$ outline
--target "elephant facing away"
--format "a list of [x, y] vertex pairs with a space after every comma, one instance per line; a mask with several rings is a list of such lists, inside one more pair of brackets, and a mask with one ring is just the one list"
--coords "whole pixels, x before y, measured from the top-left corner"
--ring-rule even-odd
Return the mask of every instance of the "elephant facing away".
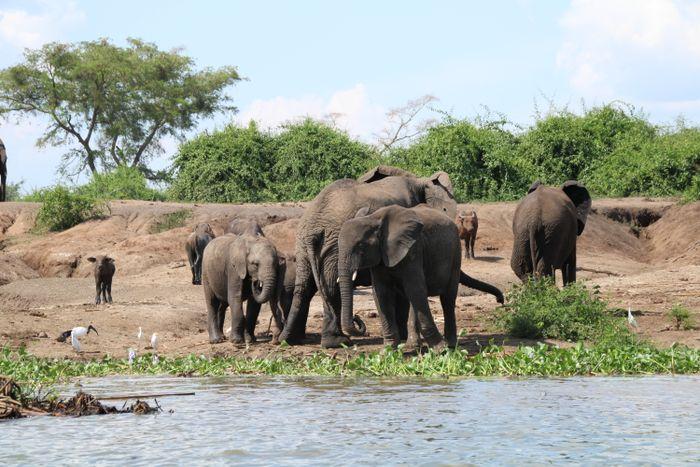
[[6, 192], [7, 170], [7, 158], [6, 149], [4, 143], [0, 138], [0, 202], [6, 201]]
[[591, 197], [586, 188], [578, 182], [569, 180], [559, 188], [543, 186], [539, 181], [533, 183], [524, 199], [517, 206], [513, 220], [513, 230], [514, 240], [510, 266], [523, 283], [530, 276], [554, 276], [555, 269], [561, 269], [564, 285], [576, 281], [576, 248], [577, 236], [582, 235], [591, 206]]
[[361, 207], [368, 207], [369, 212], [394, 204], [407, 207], [425, 203], [453, 218], [456, 212], [456, 206], [449, 177], [445, 172], [438, 172], [429, 177], [420, 178], [399, 169], [380, 165], [357, 180], [344, 179], [333, 182], [321, 191], [306, 209], [300, 221], [296, 241], [297, 274], [293, 300], [288, 319], [280, 339], [292, 344], [301, 342], [304, 337], [309, 304], [314, 294], [319, 291], [324, 303], [324, 314], [321, 341], [322, 347], [331, 348], [352, 343], [345, 333], [352, 335], [362, 335], [362, 330], [345, 322], [341, 331], [340, 323], [341, 301], [337, 282], [338, 262], [338, 234], [343, 223], [352, 218]]
[[202, 265], [203, 253], [206, 247], [215, 237], [215, 236], [209, 223], [200, 223], [195, 227], [193, 232], [188, 237], [185, 243], [185, 248], [192, 274], [192, 284], [199, 285], [202, 283]]
[[237, 219], [239, 218], [231, 220], [225, 229], [225, 233], [229, 233], [237, 235], [249, 234], [255, 236], [264, 236], [263, 231], [259, 224], [256, 220], [252, 219]]
[[338, 271], [342, 302], [342, 318], [344, 323], [352, 318], [352, 276], [355, 271], [370, 267], [375, 301], [381, 320], [385, 344], [395, 346], [400, 343], [403, 316], [408, 315], [407, 341], [406, 346], [411, 349], [420, 345], [420, 335], [431, 346], [444, 347], [443, 338], [438, 331], [429, 308], [428, 296], [439, 296], [444, 314], [444, 334], [447, 345], [454, 347], [457, 343], [455, 305], [459, 283], [494, 295], [499, 303], [503, 303], [503, 296], [500, 290], [493, 286], [472, 278], [461, 271], [461, 250], [458, 230], [451, 218], [425, 205], [421, 205], [411, 208], [396, 206], [384, 207], [367, 216], [367, 208], [360, 209], [355, 218], [344, 223], [339, 234], [339, 252]]
[[[231, 307], [231, 326], [230, 341], [236, 344], [255, 342], [255, 328], [261, 305], [269, 300], [276, 326], [274, 336], [278, 335], [283, 326], [283, 321], [278, 312], [275, 293], [277, 284], [278, 258], [274, 245], [266, 238], [248, 235], [237, 236], [225, 235], [211, 241], [205, 250], [202, 267], [202, 279], [207, 310], [207, 320], [210, 343], [218, 343], [226, 340], [223, 333], [226, 308]], [[243, 302], [247, 302], [245, 317], [242, 310]]]

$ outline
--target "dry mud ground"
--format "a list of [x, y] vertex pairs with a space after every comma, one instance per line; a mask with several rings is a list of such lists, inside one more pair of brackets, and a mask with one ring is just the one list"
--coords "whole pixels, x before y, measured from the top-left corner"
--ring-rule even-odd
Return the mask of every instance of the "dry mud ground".
[[[158, 332], [160, 354], [236, 354], [260, 357], [273, 353], [302, 356], [319, 350], [322, 305], [318, 297], [313, 300], [309, 321], [309, 344], [282, 349], [266, 342], [269, 310], [265, 305], [257, 327], [259, 342], [245, 350], [226, 343], [213, 346], [208, 343], [202, 287], [191, 285], [189, 268], [186, 264], [183, 242], [195, 222], [210, 221], [218, 235], [231, 218], [254, 216], [265, 226], [268, 236], [279, 235], [281, 221], [300, 217], [304, 204], [294, 203], [247, 205], [207, 205], [118, 201], [110, 203], [110, 216], [82, 224], [61, 233], [38, 235], [31, 233], [38, 205], [33, 203], [0, 203], [0, 346], [24, 344], [30, 353], [41, 356], [81, 358], [95, 358], [107, 354], [125, 358], [129, 347], [144, 349], [146, 338], [140, 345], [135, 336], [140, 325], [146, 336]], [[591, 216], [578, 245], [578, 277], [598, 286], [611, 305], [637, 311], [638, 331], [662, 346], [677, 342], [700, 348], [700, 330], [676, 331], [664, 313], [675, 303], [681, 303], [690, 309], [700, 325], [700, 203], [677, 205], [672, 199], [595, 199]], [[509, 265], [512, 241], [511, 222], [516, 203], [485, 203], [459, 206], [477, 210], [480, 222], [476, 246], [477, 260], [463, 260], [462, 269], [475, 277], [491, 282], [507, 291], [517, 280]], [[511, 349], [523, 342], [490, 331], [488, 315], [498, 305], [492, 297], [463, 288], [458, 299], [458, 328], [466, 331], [459, 344], [474, 352], [492, 340]], [[87, 257], [99, 253], [115, 257], [117, 269], [113, 285], [114, 304], [94, 306], [94, 283]], [[380, 349], [379, 323], [369, 289], [356, 290], [356, 312], [366, 320], [371, 336], [356, 339], [357, 351]], [[70, 345], [55, 342], [56, 335], [75, 326], [93, 324], [101, 334], [83, 338], [83, 354], [77, 357]], [[170, 213], [186, 210], [185, 226], [158, 232]], [[438, 324], [443, 324], [437, 297], [430, 300]], [[283, 250], [291, 248], [291, 239], [278, 239]]]

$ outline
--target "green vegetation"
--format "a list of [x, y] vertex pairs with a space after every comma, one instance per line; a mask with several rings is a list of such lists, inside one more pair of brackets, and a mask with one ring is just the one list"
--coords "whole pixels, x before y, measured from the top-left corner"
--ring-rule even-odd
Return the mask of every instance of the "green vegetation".
[[285, 375], [423, 377], [482, 376], [541, 376], [675, 374], [700, 373], [700, 351], [677, 345], [664, 349], [638, 345], [624, 345], [612, 348], [601, 346], [586, 347], [580, 344], [570, 348], [558, 348], [540, 344], [533, 347], [522, 347], [511, 354], [504, 353], [502, 348], [495, 346], [484, 347], [478, 355], [470, 356], [462, 349], [439, 354], [433, 352], [406, 358], [400, 350], [388, 350], [364, 354], [338, 353], [331, 355], [320, 352], [306, 358], [286, 357], [280, 354], [273, 354], [263, 360], [240, 357], [208, 357], [192, 355], [173, 358], [162, 358], [155, 365], [149, 355], [138, 357], [131, 366], [126, 360], [106, 357], [97, 361], [84, 362], [34, 357], [21, 350], [16, 352], [6, 348], [0, 353], [0, 373], [21, 382], [33, 384], [49, 384], [81, 376], [96, 377], [117, 374], [166, 374], [182, 376], [215, 376], [232, 374]]
[[688, 309], [680, 304], [675, 304], [667, 313], [667, 315], [674, 323], [676, 330], [690, 330], [694, 329], [694, 321]]
[[69, 228], [100, 215], [103, 211], [99, 203], [92, 197], [77, 193], [76, 190], [59, 185], [36, 191], [25, 199], [32, 201], [39, 201], [43, 203], [37, 215], [37, 228], [52, 231], [61, 231]]
[[21, 191], [24, 180], [19, 182], [9, 183], [6, 184], [6, 201], [18, 201], [22, 200]]
[[369, 145], [349, 139], [348, 135], [321, 122], [307, 119], [301, 122], [284, 125], [279, 133], [262, 132], [253, 122], [245, 129], [231, 125], [220, 131], [205, 133], [182, 145], [174, 158], [173, 167], [175, 175], [170, 191], [170, 196], [177, 200], [208, 202], [252, 202], [312, 199], [323, 187], [337, 179], [348, 177], [356, 177], [376, 163], [375, 154]]
[[153, 224], [150, 229], [150, 233], [159, 233], [176, 228], [183, 227], [192, 215], [192, 211], [188, 209], [181, 209], [164, 215]]
[[148, 186], [148, 182], [144, 174], [138, 168], [121, 165], [112, 171], [107, 173], [95, 173], [88, 184], [77, 187], [76, 191], [81, 194], [94, 199], [113, 200], [134, 200], [163, 201], [167, 198], [163, 193]]
[[224, 90], [241, 79], [234, 67], [196, 70], [193, 59], [182, 54], [182, 50], [162, 51], [152, 44], [136, 39], [127, 39], [127, 47], [116, 46], [107, 39], [69, 43], [51, 42], [36, 50], [25, 49], [23, 62], [0, 71], [0, 117], [43, 117], [47, 125], [37, 144], [70, 147], [69, 152], [64, 155], [63, 168], [73, 174], [87, 170], [91, 173], [111, 170], [118, 166], [144, 167], [150, 157], [162, 153], [161, 140], [167, 136], [184, 137], [186, 132], [195, 128], [199, 119], [209, 117], [221, 111], [234, 110]]

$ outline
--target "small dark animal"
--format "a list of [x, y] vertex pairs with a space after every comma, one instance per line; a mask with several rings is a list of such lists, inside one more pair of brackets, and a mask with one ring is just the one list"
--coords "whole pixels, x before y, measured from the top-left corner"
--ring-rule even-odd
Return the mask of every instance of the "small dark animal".
[[256, 220], [252, 219], [233, 219], [228, 225], [225, 230], [225, 233], [229, 233], [237, 235], [241, 235], [264, 236], [262, 229]]
[[104, 255], [100, 255], [95, 257], [88, 257], [87, 260], [94, 263], [94, 273], [96, 288], [95, 304], [101, 304], [101, 295], [105, 303], [112, 303], [111, 286], [112, 288], [112, 280], [116, 269], [112, 258]]
[[192, 273], [192, 284], [197, 285], [201, 285], [202, 265], [202, 261], [204, 249], [215, 236], [209, 223], [201, 223], [196, 226], [194, 230], [187, 239], [185, 244], [185, 248]]
[[478, 227], [478, 220], [476, 212], [472, 210], [471, 214], [469, 215], [464, 211], [460, 211], [455, 218], [455, 223], [457, 224], [459, 233], [459, 238], [464, 241], [464, 257], [475, 259], [474, 248]]

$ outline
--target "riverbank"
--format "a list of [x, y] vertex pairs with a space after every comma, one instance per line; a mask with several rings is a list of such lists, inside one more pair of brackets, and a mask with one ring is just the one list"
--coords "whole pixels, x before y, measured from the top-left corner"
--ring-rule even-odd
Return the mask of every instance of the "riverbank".
[[477, 354], [470, 356], [466, 350], [455, 350], [440, 354], [429, 352], [424, 354], [407, 356], [401, 350], [388, 350], [360, 353], [352, 349], [341, 349], [332, 353], [318, 352], [308, 357], [290, 357], [281, 352], [272, 353], [264, 358], [253, 358], [242, 356], [228, 356], [210, 357], [192, 354], [180, 357], [163, 357], [155, 361], [150, 354], [138, 357], [130, 364], [128, 360], [105, 357], [99, 360], [87, 361], [42, 358], [31, 355], [22, 350], [3, 349], [0, 355], [0, 373], [18, 381], [36, 384], [51, 384], [79, 377], [99, 377], [111, 375], [143, 375], [206, 376], [244, 375], [412, 377], [434, 378], [457, 377], [517, 377], [534, 376], [547, 377], [668, 374], [700, 374], [700, 349], [692, 349], [682, 345], [675, 345], [662, 349], [643, 343], [615, 346], [602, 345], [587, 347], [582, 344], [563, 348], [542, 344], [518, 347], [514, 352], [506, 352], [503, 347], [488, 345]]

